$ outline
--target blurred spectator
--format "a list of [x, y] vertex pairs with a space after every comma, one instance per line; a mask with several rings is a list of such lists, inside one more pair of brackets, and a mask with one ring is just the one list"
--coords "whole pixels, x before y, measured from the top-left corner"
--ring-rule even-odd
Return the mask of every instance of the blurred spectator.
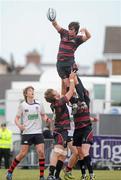
[[6, 127], [6, 123], [2, 123], [0, 129], [0, 169], [1, 167], [1, 162], [3, 157], [4, 159], [5, 168], [7, 169], [9, 168], [10, 160], [10, 152], [12, 144], [12, 132]]

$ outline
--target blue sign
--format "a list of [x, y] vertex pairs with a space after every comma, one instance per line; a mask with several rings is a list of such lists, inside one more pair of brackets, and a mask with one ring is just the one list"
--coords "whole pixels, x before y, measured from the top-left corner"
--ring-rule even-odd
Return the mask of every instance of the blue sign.
[[94, 138], [94, 142], [91, 149], [91, 154], [94, 161], [104, 160], [105, 161], [116, 163], [121, 163], [121, 137], [117, 137], [101, 136], [95, 136]]

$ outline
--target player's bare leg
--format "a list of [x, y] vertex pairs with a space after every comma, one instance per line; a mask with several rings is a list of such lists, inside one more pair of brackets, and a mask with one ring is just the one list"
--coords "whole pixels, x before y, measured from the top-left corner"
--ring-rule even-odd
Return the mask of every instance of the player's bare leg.
[[82, 155], [85, 163], [85, 165], [86, 165], [89, 172], [90, 178], [90, 180], [95, 180], [95, 176], [93, 172], [93, 169], [90, 154], [89, 156], [90, 144], [82, 144], [82, 146], [78, 148], [77, 146], [77, 148], [81, 159], [82, 157]]
[[72, 169], [76, 163], [78, 159], [78, 151], [76, 147], [71, 144], [74, 142], [71, 141], [69, 142], [68, 143], [68, 148], [71, 150], [72, 154], [68, 162], [68, 164], [65, 169], [64, 171], [65, 173], [64, 179], [67, 180], [71, 179], [75, 179], [75, 177], [73, 177], [72, 172], [71, 174]]

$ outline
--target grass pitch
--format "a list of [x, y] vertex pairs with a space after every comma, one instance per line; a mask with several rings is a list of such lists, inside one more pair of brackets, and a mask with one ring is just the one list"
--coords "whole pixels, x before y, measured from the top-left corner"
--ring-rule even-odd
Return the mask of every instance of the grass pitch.
[[[38, 180], [39, 178], [39, 169], [27, 169], [29, 170], [21, 169], [15, 169], [14, 173], [13, 174], [13, 179], [11, 180]], [[121, 180], [121, 170], [101, 170], [99, 171], [95, 170], [96, 180]], [[79, 170], [73, 170], [73, 174], [75, 178], [75, 180], [80, 180], [81, 174]], [[4, 169], [0, 169], [0, 180], [6, 180], [5, 176], [6, 172], [6, 170]], [[45, 172], [45, 176], [46, 178], [48, 174], [48, 170], [46, 170]], [[62, 171], [61, 176], [61, 178], [64, 180], [63, 175], [64, 175]]]

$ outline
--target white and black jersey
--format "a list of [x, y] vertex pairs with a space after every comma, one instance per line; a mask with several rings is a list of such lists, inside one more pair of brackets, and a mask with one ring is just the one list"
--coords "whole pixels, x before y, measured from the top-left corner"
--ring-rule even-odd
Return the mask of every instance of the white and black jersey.
[[45, 114], [44, 108], [42, 104], [39, 102], [34, 100], [33, 104], [29, 104], [25, 101], [24, 101], [19, 105], [18, 109], [17, 116], [20, 116], [22, 119], [23, 125], [25, 125], [25, 129], [22, 134], [37, 134], [42, 133], [42, 123], [41, 114]]

